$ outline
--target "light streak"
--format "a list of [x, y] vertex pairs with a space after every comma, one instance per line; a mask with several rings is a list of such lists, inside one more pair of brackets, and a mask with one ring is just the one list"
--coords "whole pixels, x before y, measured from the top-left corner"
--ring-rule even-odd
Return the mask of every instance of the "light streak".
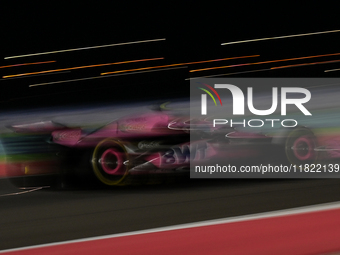
[[296, 67], [309, 65], [324, 64], [331, 63], [340, 62], [340, 60], [334, 60], [330, 61], [324, 61], [320, 62], [306, 63], [300, 64], [290, 65], [284, 66], [274, 67], [270, 69], [280, 69], [285, 68]]
[[253, 57], [257, 57], [261, 55], [251, 55], [249, 56], [244, 56], [227, 58], [221, 59], [209, 60], [193, 62], [183, 63], [172, 64], [168, 65], [158, 66], [149, 67], [134, 69], [123, 70], [115, 71], [111, 72], [101, 73], [101, 75], [105, 75], [110, 74], [128, 72], [133, 71], [146, 70], [150, 69], [166, 67], [177, 66], [193, 64], [205, 63], [210, 62], [218, 61], [235, 59]]
[[157, 66], [149, 67], [134, 69], [125, 70], [115, 71], [111, 72], [101, 73], [101, 75], [105, 75], [112, 74], [121, 73], [133, 71], [148, 70], [150, 69], [161, 68], [165, 67], [178, 66], [182, 64], [170, 64], [172, 65], [167, 65]]
[[226, 68], [233, 67], [243, 66], [261, 64], [270, 63], [281, 62], [285, 61], [296, 60], [312, 58], [320, 57], [331, 56], [340, 55], [340, 53], [335, 53], [331, 54], [327, 54], [311, 56], [302, 57], [285, 59], [275, 60], [258, 62], [252, 63], [248, 63], [235, 65], [223, 66], [207, 68], [201, 69], [191, 70], [188, 72], [193, 72], [209, 70]]
[[0, 66], [0, 68], [16, 67], [17, 66], [33, 65], [38, 64], [53, 63], [57, 61], [45, 61], [43, 62], [38, 62], [28, 63], [16, 64], [12, 65]]
[[51, 186], [44, 186], [40, 187], [36, 187], [24, 188], [20, 188], [20, 189], [25, 191], [17, 192], [13, 193], [5, 194], [0, 195], [0, 197], [10, 196], [24, 194], [32, 192], [46, 188], [48, 188]]
[[[249, 71], [236, 72], [230, 73], [213, 75], [196, 77], [188, 78], [184, 80], [190, 80], [202, 78], [216, 77], [230, 75], [247, 73], [264, 71], [268, 71], [278, 69], [282, 69], [287, 68], [304, 66], [309, 65], [324, 64], [331, 63], [340, 62], [340, 60], [334, 60], [330, 61], [324, 61], [320, 62], [306, 63], [293, 65], [281, 66], [264, 69], [253, 70]], [[336, 70], [340, 70], [340, 69], [333, 69]]]
[[68, 80], [58, 81], [54, 82], [44, 83], [29, 85], [29, 87], [33, 87], [47, 85], [65, 83], [77, 81], [80, 81], [96, 79], [112, 77], [116, 76], [120, 76], [134, 74], [146, 73], [151, 72], [164, 71], [177, 69], [188, 68], [187, 66], [180, 66], [182, 67], [165, 68], [161, 69], [144, 71], [127, 73], [117, 74], [107, 75], [103, 76], [99, 76], [84, 78]]
[[329, 31], [316, 32], [300, 34], [290, 35], [283, 36], [271, 37], [255, 39], [246, 40], [230, 42], [226, 43], [222, 43], [221, 45], [227, 45], [243, 43], [259, 41], [269, 40], [276, 39], [288, 38], [295, 37], [307, 36], [311, 35], [324, 34], [329, 33], [340, 32], [340, 30], [333, 30]]
[[52, 51], [39, 53], [36, 53], [21, 55], [6, 57], [3, 59], [9, 59], [16, 58], [33, 56], [50, 54], [66, 52], [75, 51], [92, 49], [108, 47], [117, 46], [134, 44], [151, 42], [162, 41], [167, 40], [164, 38], [160, 39], [145, 40], [129, 42], [112, 44], [106, 45], [94, 46], [78, 48], [69, 49]]
[[255, 72], [266, 71], [270, 71], [271, 69], [269, 68], [267, 69], [261, 69], [248, 71], [236, 72], [232, 73], [220, 74], [205, 76], [195, 77], [184, 79], [186, 80], [190, 80], [203, 78], [216, 77], [230, 75], [239, 74], [248, 73]]
[[330, 72], [335, 71], [339, 71], [340, 69], [329, 69], [331, 70], [326, 70], [323, 72]]
[[[62, 74], [66, 73], [70, 73], [72, 71], [62, 71], [58, 72], [50, 73], [39, 74], [35, 74], [28, 76], [31, 77], [42, 76], [47, 75]], [[18, 76], [20, 77], [16, 77], [4, 78], [0, 79], [1, 80], [10, 80], [14, 79], [27, 78], [26, 76]]]
[[62, 70], [46, 70], [48, 71], [43, 71], [37, 72], [27, 73], [12, 75], [3, 76], [2, 78], [4, 79], [8, 78], [19, 77], [33, 75], [40, 74], [44, 74], [54, 72], [64, 71]]
[[147, 61], [156, 60], [160, 60], [165, 58], [162, 57], [160, 58], [145, 59], [135, 60], [125, 61], [112, 63], [100, 64], [93, 65], [81, 66], [68, 68], [49, 70], [36, 72], [19, 74], [3, 76], [2, 78], [10, 78], [15, 77], [32, 75], [39, 74], [47, 73], [64, 71], [71, 70], [87, 68], [94, 67], [98, 67], [103, 66], [120, 64], [131, 63]]

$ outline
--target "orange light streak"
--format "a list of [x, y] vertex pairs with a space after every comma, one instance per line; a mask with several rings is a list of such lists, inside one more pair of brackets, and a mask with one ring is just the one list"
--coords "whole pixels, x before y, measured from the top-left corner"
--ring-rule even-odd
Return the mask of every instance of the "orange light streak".
[[287, 61], [294, 60], [304, 59], [320, 57], [329, 56], [340, 55], [340, 53], [332, 53], [334, 54], [329, 54], [310, 56], [303, 57], [284, 59], [277, 60], [265, 61], [261, 62], [249, 63], [234, 65], [224, 66], [207, 68], [201, 69], [191, 70], [188, 72], [193, 72], [209, 70], [227, 68], [232, 67], [243, 66], [260, 64], [271, 63]]
[[[324, 64], [331, 63], [340, 62], [340, 60], [332, 60], [330, 61], [314, 62], [310, 63], [306, 63], [293, 65], [281, 66], [264, 69], [254, 70], [238, 72], [229, 73], [212, 75], [206, 76], [194, 77], [185, 79], [185, 80], [189, 80], [203, 78], [216, 77], [229, 75], [240, 74], [255, 72], [266, 71], [270, 71], [270, 70], [287, 68], [294, 67], [304, 66], [309, 65], [320, 64]], [[327, 70], [324, 72], [329, 71], [333, 71], [331, 70]], [[336, 70], [340, 70], [340, 69], [333, 69]]]
[[111, 72], [101, 73], [101, 75], [105, 75], [110, 74], [127, 72], [134, 71], [145, 70], [159, 68], [175, 66], [186, 65], [193, 64], [206, 63], [210, 62], [226, 60], [235, 59], [253, 57], [257, 57], [261, 55], [251, 55], [249, 56], [245, 56], [235, 57], [220, 59], [211, 60], [199, 61], [195, 62], [181, 63], [166, 65], [149, 67], [134, 69], [123, 70], [115, 71]]
[[79, 69], [94, 67], [105, 66], [110, 65], [121, 64], [138, 62], [147, 61], [165, 59], [162, 57], [160, 58], [144, 59], [136, 60], [126, 61], [111, 63], [102, 64], [92, 65], [83, 66], [67, 68], [51, 70], [42, 71], [36, 72], [19, 74], [3, 76], [2, 78], [8, 78], [24, 76], [32, 75], [37, 74], [41, 74], [46, 73], [63, 71]]
[[163, 71], [173, 70], [176, 69], [187, 68], [187, 66], [183, 66], [181, 67], [177, 67], [160, 69], [148, 71], [133, 72], [129, 73], [117, 74], [102, 76], [89, 77], [85, 78], [76, 79], [68, 80], [63, 80], [54, 82], [35, 84], [29, 85], [29, 87], [33, 87], [45, 85], [56, 84], [72, 82], [77, 81], [90, 80], [95, 79], [108, 78], [118, 76], [128, 75], [135, 74], [145, 73]]
[[292, 65], [282, 66], [269, 68], [272, 69], [276, 69], [287, 68], [301, 66], [309, 65], [320, 64], [331, 63], [336, 62], [340, 62], [340, 60], [334, 60], [330, 61], [326, 61], [318, 62], [308, 63], [298, 64]]
[[52, 63], [57, 61], [44, 61], [46, 62], [41, 62], [27, 63], [17, 64], [4, 66], [0, 66], [0, 68], [16, 67], [17, 66], [33, 65], [37, 64]]

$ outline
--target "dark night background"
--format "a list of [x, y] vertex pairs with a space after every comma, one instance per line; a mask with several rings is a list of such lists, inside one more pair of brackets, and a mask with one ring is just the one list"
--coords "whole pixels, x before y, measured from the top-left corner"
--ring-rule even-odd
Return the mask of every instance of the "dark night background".
[[[189, 99], [189, 78], [215, 75], [215, 78], [260, 77], [340, 77], [340, 71], [323, 72], [328, 69], [340, 69], [340, 32], [221, 46], [221, 43], [252, 39], [336, 30], [340, 30], [338, 1], [220, 1], [219, 5], [207, 0], [205, 5], [193, 1], [0, 1], [0, 132], [0, 174], [7, 156], [2, 147], [8, 140], [17, 155], [22, 157], [20, 167], [26, 171], [30, 165], [45, 161], [39, 154], [53, 155], [46, 149], [46, 140], [38, 141], [34, 125], [29, 135], [16, 134], [6, 127], [16, 124], [43, 124], [51, 121], [71, 127], [83, 127], [85, 136], [98, 127], [127, 115], [143, 112], [156, 102], [163, 103], [171, 99]], [[152, 184], [154, 179], [150, 177], [150, 185], [88, 189], [68, 186], [64, 189], [30, 186], [24, 190], [16, 188], [0, 175], [1, 208], [0, 213], [0, 249], [6, 249], [143, 230], [209, 220], [242, 216], [306, 206], [324, 204], [340, 201], [340, 179], [239, 179], [183, 179], [171, 178], [158, 184]], [[219, 247], [246, 247], [254, 253], [258, 252], [253, 245], [260, 239], [269, 243], [262, 248], [264, 252], [270, 253], [270, 247], [291, 249], [290, 255], [299, 248], [314, 249], [319, 244], [324, 244], [323, 254], [330, 254], [330, 243], [337, 244], [338, 218], [329, 218], [325, 224], [316, 214], [312, 223], [299, 212], [297, 223], [280, 232], [280, 225], [263, 223], [260, 229], [251, 225], [251, 232], [245, 224], [235, 232], [241, 241], [231, 244], [228, 235], [216, 247], [207, 239], [203, 241], [211, 254]], [[96, 77], [105, 72], [243, 56], [260, 55], [255, 57], [189, 65], [185, 68], [141, 73], [124, 73], [125, 75], [28, 87], [31, 85]], [[334, 93], [331, 99], [321, 97], [323, 117], [316, 127], [323, 121], [332, 124], [330, 133], [331, 147], [340, 148], [339, 136], [333, 126], [338, 127], [338, 112], [335, 104], [328, 108], [337, 99]], [[144, 62], [79, 69], [64, 73], [53, 73], [9, 79], [2, 76], [89, 65], [159, 57], [165, 59]], [[154, 39], [166, 38], [166, 41], [119, 46], [9, 59], [4, 58], [19, 55]], [[243, 164], [253, 164], [247, 158], [246, 139], [239, 139], [241, 146], [236, 142], [230, 142], [231, 158]], [[189, 70], [328, 54], [337, 55], [193, 72]], [[285, 155], [283, 146], [277, 150], [265, 149], [264, 158], [274, 161]], [[78, 165], [81, 173], [93, 154], [85, 152], [82, 158], [70, 159], [71, 165]], [[300, 66], [271, 70], [271, 67], [339, 60], [339, 62]], [[57, 61], [46, 64], [4, 67], [4, 66], [44, 61]], [[255, 151], [261, 153], [263, 139], [254, 139]], [[268, 239], [261, 231], [267, 229], [278, 230]], [[178, 253], [179, 246], [166, 239], [174, 249]], [[302, 132], [301, 138], [307, 139], [311, 134]], [[63, 175], [59, 174], [58, 179], [63, 188]], [[166, 252], [156, 241], [151, 248], [161, 247]], [[309, 231], [314, 240], [303, 234]], [[26, 137], [28, 142], [20, 143]], [[290, 244], [284, 240], [294, 240]], [[121, 104], [129, 105], [125, 109]]]
[[[187, 1], [183, 4], [168, 2], [119, 2], [115, 1], [101, 2], [94, 1], [90, 3], [58, 1], [22, 2], [9, 1], [2, 2], [0, 66], [53, 60], [57, 62], [48, 64], [0, 68], [0, 76], [62, 68], [115, 62], [146, 58], [165, 57], [162, 60], [82, 69], [66, 72], [0, 80], [1, 88], [0, 100], [2, 109], [11, 109], [81, 104], [106, 104], [133, 101], [185, 97], [189, 97], [189, 77], [251, 71], [291, 64], [335, 60], [340, 59], [338, 56], [323, 57], [286, 62], [219, 69], [194, 73], [189, 73], [190, 69], [309, 56], [335, 53], [339, 52], [340, 33], [333, 33], [221, 46], [220, 43], [259, 38], [335, 30], [340, 28], [339, 13], [336, 2], [301, 3], [277, 2], [267, 3], [259, 1], [228, 2], [220, 5], [209, 4], [203, 5]], [[190, 65], [186, 68], [79, 81], [32, 87], [27, 86], [34, 84], [99, 76], [103, 72], [222, 58], [260, 54], [259, 57]], [[339, 72], [323, 73], [327, 69], [339, 68], [340, 62], [266, 71], [236, 74], [225, 77], [337, 77]], [[77, 51], [10, 59], [3, 59], [9, 56], [135, 41], [155, 39], [166, 38], [164, 41]]]

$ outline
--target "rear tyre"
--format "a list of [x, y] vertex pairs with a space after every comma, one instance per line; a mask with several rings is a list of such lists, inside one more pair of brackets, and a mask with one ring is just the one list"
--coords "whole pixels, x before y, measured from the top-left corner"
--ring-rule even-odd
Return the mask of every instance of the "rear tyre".
[[128, 175], [129, 167], [128, 155], [123, 144], [113, 139], [105, 139], [98, 144], [95, 148], [92, 155], [92, 165], [93, 171], [95, 175], [103, 184], [112, 186], [115, 185], [123, 185], [126, 177]]

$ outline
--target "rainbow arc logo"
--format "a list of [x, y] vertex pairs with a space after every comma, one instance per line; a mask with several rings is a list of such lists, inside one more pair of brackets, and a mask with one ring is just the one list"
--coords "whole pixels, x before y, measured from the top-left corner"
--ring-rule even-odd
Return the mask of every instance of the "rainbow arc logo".
[[[201, 97], [201, 113], [202, 115], [206, 115], [207, 113], [207, 96], [206, 94], [202, 94]], [[222, 107], [222, 102], [220, 97], [216, 90], [214, 88], [207, 84], [201, 83], [211, 90], [217, 97], [218, 98], [221, 105]], [[215, 104], [216, 107], [217, 105], [216, 101], [212, 93], [208, 90], [204, 88], [198, 87], [200, 89], [208, 94], [213, 100]]]

